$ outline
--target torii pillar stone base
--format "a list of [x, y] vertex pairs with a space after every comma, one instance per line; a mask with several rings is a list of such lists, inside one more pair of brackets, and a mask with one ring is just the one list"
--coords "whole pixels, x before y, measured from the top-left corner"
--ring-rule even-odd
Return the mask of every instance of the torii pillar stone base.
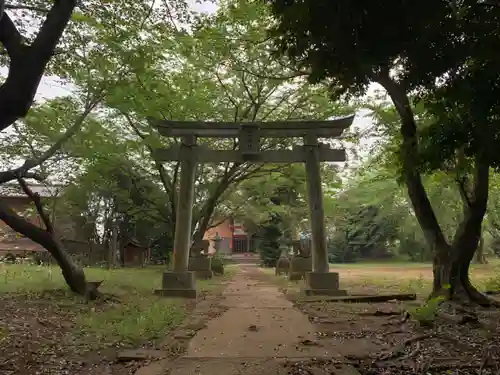
[[328, 272], [324, 273], [318, 272], [307, 272], [305, 277], [306, 281], [306, 286], [303, 290], [304, 294], [308, 296], [343, 296], [347, 295], [347, 291], [339, 289], [339, 274], [334, 272]]
[[168, 271], [163, 273], [162, 284], [162, 288], [154, 291], [156, 295], [167, 297], [193, 298], [197, 298], [196, 279], [195, 272], [188, 271], [176, 272], [172, 271]]

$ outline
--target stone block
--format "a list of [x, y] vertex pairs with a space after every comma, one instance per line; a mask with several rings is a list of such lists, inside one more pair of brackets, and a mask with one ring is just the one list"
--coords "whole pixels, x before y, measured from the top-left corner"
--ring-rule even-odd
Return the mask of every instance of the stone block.
[[291, 281], [298, 281], [304, 279], [305, 275], [304, 272], [290, 272], [288, 275], [288, 280]]
[[298, 280], [305, 279], [306, 273], [312, 271], [312, 257], [305, 257], [295, 256], [291, 259], [290, 266], [289, 280], [294, 281]]
[[162, 288], [155, 291], [155, 294], [166, 297], [194, 298], [198, 297], [197, 296], [196, 284], [195, 277], [195, 273], [190, 271], [178, 272], [174, 272], [168, 271], [163, 273], [162, 284]]
[[275, 275], [278, 276], [282, 274], [288, 275], [290, 268], [290, 260], [286, 257], [281, 256], [278, 260], [277, 259], [275, 270]]
[[198, 257], [190, 257], [189, 260], [188, 270], [196, 273], [195, 274], [196, 278], [201, 279], [209, 279], [213, 277], [213, 273], [211, 267], [211, 257], [206, 257], [200, 256]]
[[197, 279], [205, 280], [210, 279], [212, 278], [214, 274], [212, 270], [201, 270], [197, 271], [194, 271]]
[[334, 272], [328, 272], [324, 273], [320, 272], [307, 272], [305, 276], [306, 281], [304, 291], [305, 294], [309, 296], [342, 296], [347, 295], [346, 290], [339, 290], [339, 274]]

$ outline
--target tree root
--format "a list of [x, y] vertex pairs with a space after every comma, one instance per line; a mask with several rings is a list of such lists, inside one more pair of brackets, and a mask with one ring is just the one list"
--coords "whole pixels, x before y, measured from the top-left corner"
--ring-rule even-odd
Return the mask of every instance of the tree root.
[[[386, 352], [381, 353], [375, 360], [375, 362], [384, 362], [402, 356], [409, 345], [416, 342], [417, 344], [416, 348], [407, 355], [402, 358], [403, 360], [411, 358], [415, 356], [419, 352], [420, 348], [420, 342], [426, 339], [433, 338], [440, 338], [447, 341], [452, 342], [458, 346], [462, 346], [462, 344], [452, 337], [443, 334], [435, 333], [424, 334], [416, 335], [407, 339], [393, 347], [394, 348]], [[471, 349], [468, 346], [467, 349]]]
[[443, 319], [454, 323], [458, 325], [462, 325], [469, 324], [476, 326], [480, 326], [482, 325], [479, 319], [475, 313], [466, 313], [459, 315], [453, 315], [442, 312], [437, 312], [437, 316]]
[[416, 300], [416, 294], [412, 293], [398, 293], [400, 294], [376, 295], [357, 295], [343, 296], [321, 297], [307, 297], [303, 298], [304, 301], [309, 302], [331, 302], [354, 303], [378, 303], [390, 301], [394, 300], [403, 301], [412, 301]]
[[91, 301], [103, 298], [103, 294], [99, 291], [98, 290], [99, 286], [102, 284], [103, 280], [99, 281], [92, 281], [86, 282], [86, 288], [85, 297], [87, 301]]
[[488, 290], [490, 291], [485, 291], [485, 294], [488, 295], [500, 295], [500, 291], [498, 290], [492, 291], [494, 290]]
[[387, 352], [380, 354], [378, 358], [375, 359], [376, 362], [382, 361], [386, 361], [401, 356], [405, 351], [407, 346], [415, 342], [418, 342], [436, 336], [432, 333], [428, 333], [430, 334], [425, 334], [417, 335], [405, 340], [401, 343], [397, 345], [391, 350]]
[[358, 315], [363, 316], [373, 316], [377, 317], [382, 316], [395, 316], [403, 314], [400, 312], [402, 311], [385, 311], [377, 310], [374, 312], [364, 312], [358, 313]]
[[[436, 363], [432, 364], [432, 361], [427, 361], [422, 364], [418, 366], [420, 371], [424, 370], [433, 373], [438, 373], [438, 371], [455, 370], [459, 370], [476, 369], [479, 371], [483, 371], [486, 369], [490, 369], [497, 368], [497, 364], [485, 362], [484, 360], [480, 363], [458, 363], [461, 358], [457, 358], [457, 363], [449, 363], [444, 364], [440, 363]], [[393, 363], [374, 363], [371, 368], [376, 368], [380, 369], [387, 368], [410, 369], [417, 370], [407, 365], [397, 365]]]

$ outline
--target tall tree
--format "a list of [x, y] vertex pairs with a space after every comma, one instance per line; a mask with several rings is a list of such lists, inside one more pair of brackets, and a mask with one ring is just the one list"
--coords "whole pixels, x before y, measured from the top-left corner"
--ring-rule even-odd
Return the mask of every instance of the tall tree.
[[[0, 130], [4, 130], [13, 125], [15, 121], [27, 115], [31, 107], [42, 76], [47, 71], [65, 78], [79, 60], [74, 58], [81, 50], [88, 53], [89, 49], [81, 48], [84, 44], [99, 55], [99, 45], [89, 41], [101, 27], [101, 22], [121, 21], [126, 18], [137, 23], [137, 8], [133, 9], [135, 14], [125, 12], [132, 9], [126, 6], [129, 2], [115, 1], [109, 2], [104, 6], [100, 3], [86, 2], [78, 4], [84, 13], [77, 13], [73, 19], [81, 21], [73, 30], [79, 30], [63, 37], [63, 33], [67, 27], [77, 3], [73, 0], [57, 0], [49, 7], [34, 3], [16, 2], [5, 4], [0, 10], [0, 42], [4, 49], [2, 63], [8, 65], [7, 77], [0, 87]], [[44, 209], [39, 197], [31, 192], [23, 178], [44, 179], [43, 175], [29, 171], [42, 165], [59, 151], [62, 146], [81, 128], [89, 114], [99, 103], [106, 85], [92, 83], [90, 79], [98, 72], [106, 71], [106, 76], [99, 83], [109, 83], [110, 78], [119, 80], [124, 72], [116, 71], [116, 66], [80, 66], [79, 73], [84, 72], [87, 85], [80, 86], [80, 93], [85, 92], [81, 101], [67, 100], [64, 104], [71, 112], [55, 120], [67, 119], [71, 124], [64, 133], [57, 134], [56, 140], [40, 153], [32, 146], [28, 157], [18, 165], [0, 173], [0, 183], [18, 180], [22, 188], [33, 200], [40, 216], [45, 224], [45, 229], [37, 227], [22, 218], [4, 202], [0, 201], [0, 218], [16, 231], [28, 237], [46, 248], [56, 259], [69, 286], [74, 291], [92, 298], [97, 296], [96, 284], [86, 282], [83, 270], [77, 266], [66, 253], [55, 229]], [[31, 124], [27, 121], [16, 130], [21, 137], [28, 135]], [[144, 15], [151, 14], [152, 4], [142, 7]], [[50, 60], [56, 60], [56, 64], [49, 65]], [[21, 158], [28, 155], [16, 155]], [[90, 26], [84, 29], [83, 24]], [[129, 17], [119, 17], [125, 14]]]
[[[127, 142], [132, 138], [135, 145], [129, 144], [127, 157], [148, 160], [147, 167], [162, 186], [167, 199], [174, 224], [176, 208], [179, 167], [177, 163], [159, 163], [155, 161], [155, 148], [172, 146], [175, 141], [163, 139], [148, 122], [149, 117], [184, 120], [257, 121], [280, 119], [299, 119], [306, 118], [323, 119], [342, 114], [345, 108], [329, 104], [327, 89], [321, 86], [311, 87], [303, 77], [290, 81], [277, 80], [263, 76], [258, 77], [248, 72], [262, 70], [265, 66], [277, 73], [283, 71], [283, 64], [272, 56], [264, 25], [269, 16], [261, 5], [234, 1], [227, 1], [220, 4], [218, 11], [212, 15], [198, 15], [193, 23], [191, 32], [172, 27], [167, 27], [158, 20], [153, 21], [146, 33], [150, 38], [147, 44], [140, 39], [131, 60], [129, 50], [123, 43], [118, 45], [109, 38], [103, 38], [101, 42], [111, 53], [111, 58], [104, 54], [98, 58], [106, 61], [103, 65], [109, 67], [119, 61], [123, 68], [129, 67], [133, 73], [125, 75], [123, 79], [105, 98], [110, 117], [127, 135]], [[212, 217], [219, 216], [220, 203], [227, 199], [233, 188], [246, 179], [268, 173], [276, 167], [247, 163], [224, 163], [219, 165], [199, 165], [197, 175], [197, 194], [193, 217], [194, 239], [201, 238], [209, 227], [217, 223]], [[215, 149], [238, 147], [234, 140], [200, 141]], [[290, 143], [267, 140], [263, 147], [287, 147]], [[97, 65], [93, 59], [88, 59], [86, 65]], [[72, 79], [78, 84], [80, 75], [74, 74]]]
[[[385, 1], [383, 5], [371, 1], [275, 0], [270, 2], [277, 21], [272, 33], [281, 52], [288, 55], [292, 60], [312, 82], [328, 80], [334, 94], [364, 94], [369, 84], [375, 82], [383, 86], [391, 98], [400, 117], [400, 130], [402, 138], [400, 149], [401, 171], [414, 211], [428, 243], [434, 250], [434, 294], [462, 300], [470, 300], [483, 304], [490, 302], [471, 285], [468, 274], [469, 265], [481, 237], [481, 225], [487, 204], [489, 168], [495, 161], [491, 139], [497, 139], [494, 127], [498, 96], [497, 79], [485, 85], [485, 76], [498, 76], [498, 64], [491, 63], [496, 59], [491, 51], [497, 50], [499, 38], [498, 8], [486, 6], [475, 0], [468, 0], [453, 4], [445, 0], [414, 3], [401, 0]], [[436, 101], [432, 113], [438, 120], [432, 129], [446, 129], [440, 145], [445, 152], [433, 160], [433, 168], [456, 157], [456, 152], [465, 148], [471, 169], [462, 171], [470, 182], [469, 201], [463, 220], [451, 242], [447, 241], [423, 184], [421, 173], [418, 121], [409, 98], [411, 93], [437, 95], [434, 99], [426, 98], [427, 102]], [[448, 116], [444, 108], [450, 109], [445, 98], [459, 87], [451, 102], [464, 109]], [[459, 119], [467, 119], [459, 128], [459, 135], [453, 133]], [[470, 103], [463, 94], [468, 91], [478, 102]], [[486, 96], [489, 107], [479, 104]], [[487, 144], [479, 146], [479, 140], [487, 140]], [[480, 77], [481, 68], [488, 71]]]

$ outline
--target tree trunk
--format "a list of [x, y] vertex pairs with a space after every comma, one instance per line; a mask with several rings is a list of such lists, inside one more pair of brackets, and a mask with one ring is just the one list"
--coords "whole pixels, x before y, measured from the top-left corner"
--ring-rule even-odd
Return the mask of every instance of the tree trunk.
[[44, 247], [54, 258], [61, 269], [65, 281], [72, 291], [89, 299], [95, 299], [100, 295], [97, 289], [101, 282], [87, 282], [83, 269], [75, 264], [64, 248], [64, 246], [57, 236], [32, 224], [20, 216], [7, 206], [4, 202], [0, 202], [0, 219], [4, 221], [10, 228]]
[[218, 201], [218, 197], [213, 196], [209, 198], [202, 209], [201, 217], [198, 222], [199, 224], [197, 230], [193, 234], [192, 238], [193, 242], [193, 245], [198, 242], [202, 240], [210, 224], [210, 219], [212, 218], [216, 205]]
[[434, 279], [431, 297], [442, 296], [447, 299], [490, 305], [491, 301], [477, 290], [471, 283], [469, 277], [469, 268], [478, 244], [481, 233], [481, 227], [488, 200], [489, 164], [482, 160], [482, 155], [477, 155], [475, 162], [475, 176], [472, 197], [464, 212], [464, 217], [450, 246], [447, 242], [425, 190], [418, 167], [418, 137], [416, 124], [407, 94], [402, 86], [391, 80], [387, 72], [380, 76], [378, 82], [386, 89], [392, 100], [401, 119], [401, 132], [402, 138], [401, 149], [402, 173], [415, 214], [434, 255], [433, 268]]
[[[472, 284], [469, 277], [470, 260], [467, 259], [471, 253], [463, 248], [454, 248], [450, 246], [436, 250], [436, 255], [433, 262], [433, 290], [430, 298], [441, 296], [448, 300], [452, 300], [462, 302], [469, 302], [476, 303], [483, 306], [491, 306], [491, 300], [477, 290]], [[452, 259], [451, 255], [453, 254], [463, 255]]]
[[478, 155], [475, 162], [475, 177], [472, 198], [464, 211], [464, 217], [457, 230], [452, 245], [441, 246], [436, 249], [436, 256], [434, 260], [434, 274], [433, 295], [442, 295], [449, 299], [476, 303], [486, 306], [491, 305], [491, 301], [471, 284], [469, 277], [469, 269], [482, 236], [482, 223], [486, 210], [488, 197], [489, 167]]
[[108, 256], [107, 267], [108, 269], [114, 267], [115, 265], [116, 256], [118, 248], [118, 227], [117, 225], [114, 221], [111, 226], [111, 239], [108, 244]]
[[34, 40], [29, 46], [24, 43], [24, 39], [8, 14], [4, 13], [0, 19], [0, 42], [4, 47], [10, 59], [9, 70], [6, 78], [0, 87], [0, 131], [13, 124], [16, 120], [25, 116], [32, 105], [38, 86], [48, 64], [77, 4], [76, 0], [67, 1], [54, 1]]
[[121, 267], [125, 267], [125, 247], [130, 240], [131, 238], [129, 231], [129, 219], [126, 215], [119, 223], [118, 225], [119, 231], [119, 241], [118, 241], [120, 261]]

